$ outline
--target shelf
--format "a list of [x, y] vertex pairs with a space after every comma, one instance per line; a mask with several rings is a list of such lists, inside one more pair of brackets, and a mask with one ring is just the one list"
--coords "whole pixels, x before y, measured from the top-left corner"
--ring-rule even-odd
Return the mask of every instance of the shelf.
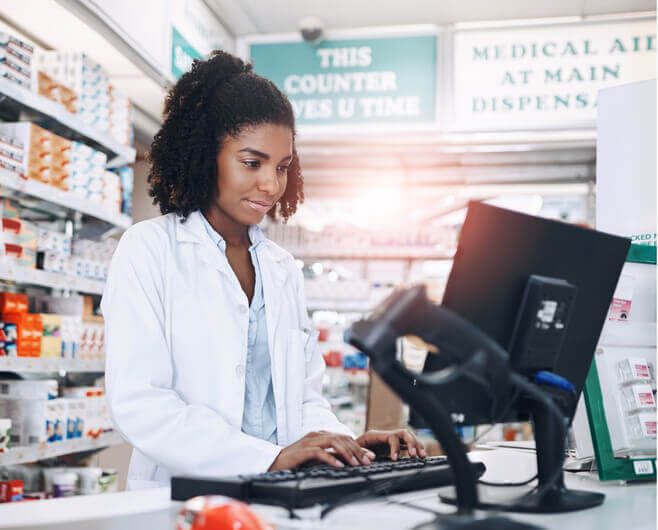
[[4, 78], [0, 78], [0, 95], [6, 96], [0, 99], [0, 113], [10, 113], [17, 118], [36, 122], [54, 133], [70, 140], [80, 141], [107, 154], [108, 158], [108, 166], [115, 167], [133, 163], [135, 159], [135, 149], [120, 143], [108, 133], [101, 132], [85, 122], [77, 115], [69, 112], [61, 105]]
[[61, 289], [66, 289], [78, 292], [92, 294], [103, 294], [104, 285], [104, 281], [76, 277], [59, 273], [45, 271], [12, 264], [4, 264], [0, 263], [0, 280], [11, 281], [19, 283]]
[[453, 253], [439, 252], [433, 249], [403, 248], [393, 246], [389, 248], [373, 248], [351, 252], [343, 250], [338, 251], [322, 250], [314, 251], [306, 249], [287, 249], [296, 259], [319, 260], [364, 260], [368, 259], [381, 260], [453, 260]]
[[374, 301], [366, 300], [362, 301], [348, 300], [332, 300], [328, 299], [324, 300], [316, 299], [309, 299], [307, 302], [307, 311], [318, 311], [323, 310], [341, 312], [370, 312], [376, 307], [379, 301]]
[[0, 371], [23, 372], [33, 372], [37, 373], [46, 372], [57, 372], [61, 371], [72, 372], [103, 372], [105, 368], [105, 363], [104, 359], [71, 359], [36, 357], [6, 357], [0, 357]]
[[103, 221], [122, 229], [126, 229], [132, 225], [132, 217], [123, 214], [107, 212], [100, 204], [83, 199], [70, 192], [65, 191], [50, 185], [39, 182], [33, 179], [23, 179], [16, 173], [0, 168], [0, 186], [8, 189], [17, 194], [19, 199], [22, 194], [42, 200], [61, 207], [68, 211], [79, 212], [90, 217]]
[[5, 453], [0, 453], [0, 466], [34, 462], [45, 459], [63, 455], [92, 450], [124, 443], [122, 438], [117, 432], [112, 432], [101, 435], [96, 439], [78, 439], [46, 443], [42, 445], [24, 446], [16, 447], [8, 449]]

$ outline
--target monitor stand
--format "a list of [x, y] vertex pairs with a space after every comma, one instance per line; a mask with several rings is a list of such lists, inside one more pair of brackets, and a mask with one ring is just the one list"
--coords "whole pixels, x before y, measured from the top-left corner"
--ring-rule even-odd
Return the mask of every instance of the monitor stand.
[[[516, 496], [512, 499], [500, 499], [498, 495], [494, 502], [488, 501], [487, 489], [493, 489], [500, 490], [501, 488], [479, 486], [479, 508], [525, 513], [558, 513], [582, 510], [600, 505], [604, 500], [604, 495], [600, 493], [567, 489], [564, 483], [563, 463], [565, 452], [565, 442], [560, 435], [560, 430], [556, 426], [554, 417], [542, 404], [533, 403], [531, 413], [535, 440], [538, 475], [538, 485], [530, 492], [520, 497]], [[443, 502], [455, 504], [455, 498], [452, 492], [445, 494], [441, 492], [440, 497]]]

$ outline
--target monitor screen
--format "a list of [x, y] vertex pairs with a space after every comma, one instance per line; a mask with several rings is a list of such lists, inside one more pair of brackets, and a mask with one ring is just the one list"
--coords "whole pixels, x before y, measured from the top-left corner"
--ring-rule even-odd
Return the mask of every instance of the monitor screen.
[[[442, 303], [484, 331], [504, 348], [508, 349], [526, 285], [531, 274], [567, 281], [577, 288], [569, 323], [559, 354], [554, 363], [554, 371], [574, 384], [578, 393], [582, 390], [618, 279], [630, 246], [628, 239], [557, 221], [541, 218], [480, 203], [470, 203]], [[471, 381], [460, 379], [441, 391], [440, 398], [450, 411], [461, 416], [463, 424], [490, 424], [491, 398], [484, 389]], [[440, 354], [427, 356], [424, 372], [431, 372], [448, 366], [448, 360]], [[499, 421], [527, 420], [527, 412], [515, 403]], [[419, 419], [412, 417], [412, 424], [419, 425]]]

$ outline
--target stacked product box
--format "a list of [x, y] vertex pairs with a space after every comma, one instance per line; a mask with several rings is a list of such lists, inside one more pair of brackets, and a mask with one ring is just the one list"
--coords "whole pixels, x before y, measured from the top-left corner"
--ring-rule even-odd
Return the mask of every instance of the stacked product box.
[[0, 32], [0, 75], [5, 78], [27, 89], [31, 88], [32, 73], [34, 58], [34, 47], [31, 45], [5, 32]]
[[62, 105], [68, 112], [77, 113], [76, 103], [78, 96], [73, 90], [54, 79], [41, 70], [37, 72], [35, 87], [38, 94]]
[[76, 239], [73, 243], [71, 262], [71, 271], [75, 276], [101, 280], [106, 280], [110, 262], [115, 249], [116, 249], [117, 241], [113, 239], [107, 239], [100, 242], [83, 239]]
[[[0, 321], [0, 356], [7, 356], [16, 357], [18, 354], [17, 348], [18, 338], [18, 329], [15, 323], [7, 321]], [[2, 293], [0, 296], [4, 307], [0, 308], [8, 312], [27, 311], [27, 297], [23, 295], [8, 293]]]
[[68, 264], [71, 253], [71, 237], [63, 233], [45, 228], [40, 227], [37, 246], [37, 268], [51, 272], [68, 273]]
[[12, 424], [11, 419], [7, 418], [0, 418], [0, 453], [4, 453], [9, 449], [11, 445], [10, 441]]
[[43, 327], [41, 315], [28, 313], [28, 303], [27, 296], [13, 293], [0, 293], [0, 325], [14, 324], [16, 328], [16, 341], [15, 345], [16, 355], [20, 357], [39, 357], [41, 353], [41, 342], [43, 331]]
[[132, 145], [134, 140], [133, 123], [133, 114], [132, 105], [128, 97], [117, 90], [114, 86], [110, 85], [110, 133], [116, 140], [125, 145]]
[[76, 107], [78, 115], [87, 123], [101, 131], [110, 131], [110, 106], [109, 77], [103, 68], [84, 53], [78, 52], [69, 52], [47, 51], [39, 55], [39, 69], [69, 87], [77, 94]]
[[132, 167], [128, 166], [124, 166], [111, 170], [120, 176], [121, 195], [121, 212], [126, 215], [131, 216], [132, 214], [132, 197], [134, 177], [134, 172]]
[[50, 379], [45, 380], [0, 380], [0, 416], [9, 418], [12, 422], [11, 445], [20, 446], [43, 443], [48, 441], [49, 420], [60, 411], [56, 406], [54, 414], [48, 404], [56, 400], [58, 391], [57, 381]]
[[64, 389], [65, 399], [72, 400], [80, 405], [83, 417], [84, 428], [82, 433], [82, 437], [91, 438], [96, 438], [104, 433], [112, 431], [112, 425], [107, 406], [107, 402], [102, 388], [98, 387], [74, 387]]
[[81, 334], [79, 346], [79, 358], [84, 359], [103, 359], [105, 356], [104, 329], [104, 323], [84, 322], [83, 320], [81, 328]]
[[78, 315], [61, 315], [61, 327], [62, 349], [62, 357], [66, 359], [77, 359], [79, 356], [81, 336], [82, 336], [82, 318]]
[[61, 357], [67, 359], [75, 359], [79, 357], [80, 345], [82, 333], [84, 297], [75, 295], [66, 298], [43, 295], [39, 295], [32, 298], [34, 309], [42, 313], [46, 313], [59, 316], [60, 324], [60, 333], [62, 344]]
[[102, 204], [105, 210], [112, 213], [120, 213], [122, 200], [121, 193], [120, 176], [113, 172], [105, 171], [104, 176], [103, 197]]
[[[27, 221], [22, 220], [17, 217], [10, 218], [2, 217], [0, 224], [0, 255], [5, 263], [10, 263], [30, 268], [36, 268], [36, 254], [38, 235], [38, 230], [37, 226]], [[2, 202], [8, 202], [7, 198]]]
[[103, 202], [104, 180], [105, 167], [107, 162], [107, 155], [84, 144], [77, 142], [72, 142], [71, 151], [69, 183], [69, 187], [71, 191], [81, 198], [101, 204]]
[[43, 329], [43, 333], [41, 343], [41, 357], [52, 358], [62, 358], [62, 316], [53, 314], [41, 314], [41, 315]]
[[0, 167], [45, 184], [49, 184], [65, 191], [71, 190], [80, 197], [101, 203], [103, 199], [104, 172], [108, 156], [82, 143], [62, 138], [30, 122], [9, 122], [0, 124]]
[[52, 133], [30, 122], [9, 122], [0, 124], [0, 135], [4, 140], [2, 145], [4, 149], [3, 161], [5, 168], [16, 172], [24, 176], [46, 184], [50, 184], [50, 176], [52, 156]]

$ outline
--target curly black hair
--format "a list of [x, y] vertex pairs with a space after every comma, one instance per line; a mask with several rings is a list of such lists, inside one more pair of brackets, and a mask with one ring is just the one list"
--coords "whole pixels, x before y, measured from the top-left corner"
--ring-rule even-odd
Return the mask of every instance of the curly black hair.
[[[191, 212], [204, 208], [215, 198], [217, 182], [217, 157], [223, 141], [227, 136], [235, 136], [248, 127], [267, 123], [290, 127], [293, 135], [293, 159], [288, 169], [288, 181], [285, 191], [278, 203], [278, 212], [285, 221], [296, 212], [298, 204], [304, 201], [303, 182], [298, 155], [294, 147], [295, 127], [293, 108], [287, 98], [272, 82], [254, 73], [252, 65], [226, 52], [214, 51], [207, 60], [195, 60], [190, 71], [184, 74], [169, 92], [165, 100], [163, 125], [155, 136], [149, 154], [152, 165], [148, 180], [150, 187], [149, 194], [163, 215], [174, 212], [186, 219]], [[277, 210], [276, 206], [268, 214], [272, 219], [276, 218]]]

